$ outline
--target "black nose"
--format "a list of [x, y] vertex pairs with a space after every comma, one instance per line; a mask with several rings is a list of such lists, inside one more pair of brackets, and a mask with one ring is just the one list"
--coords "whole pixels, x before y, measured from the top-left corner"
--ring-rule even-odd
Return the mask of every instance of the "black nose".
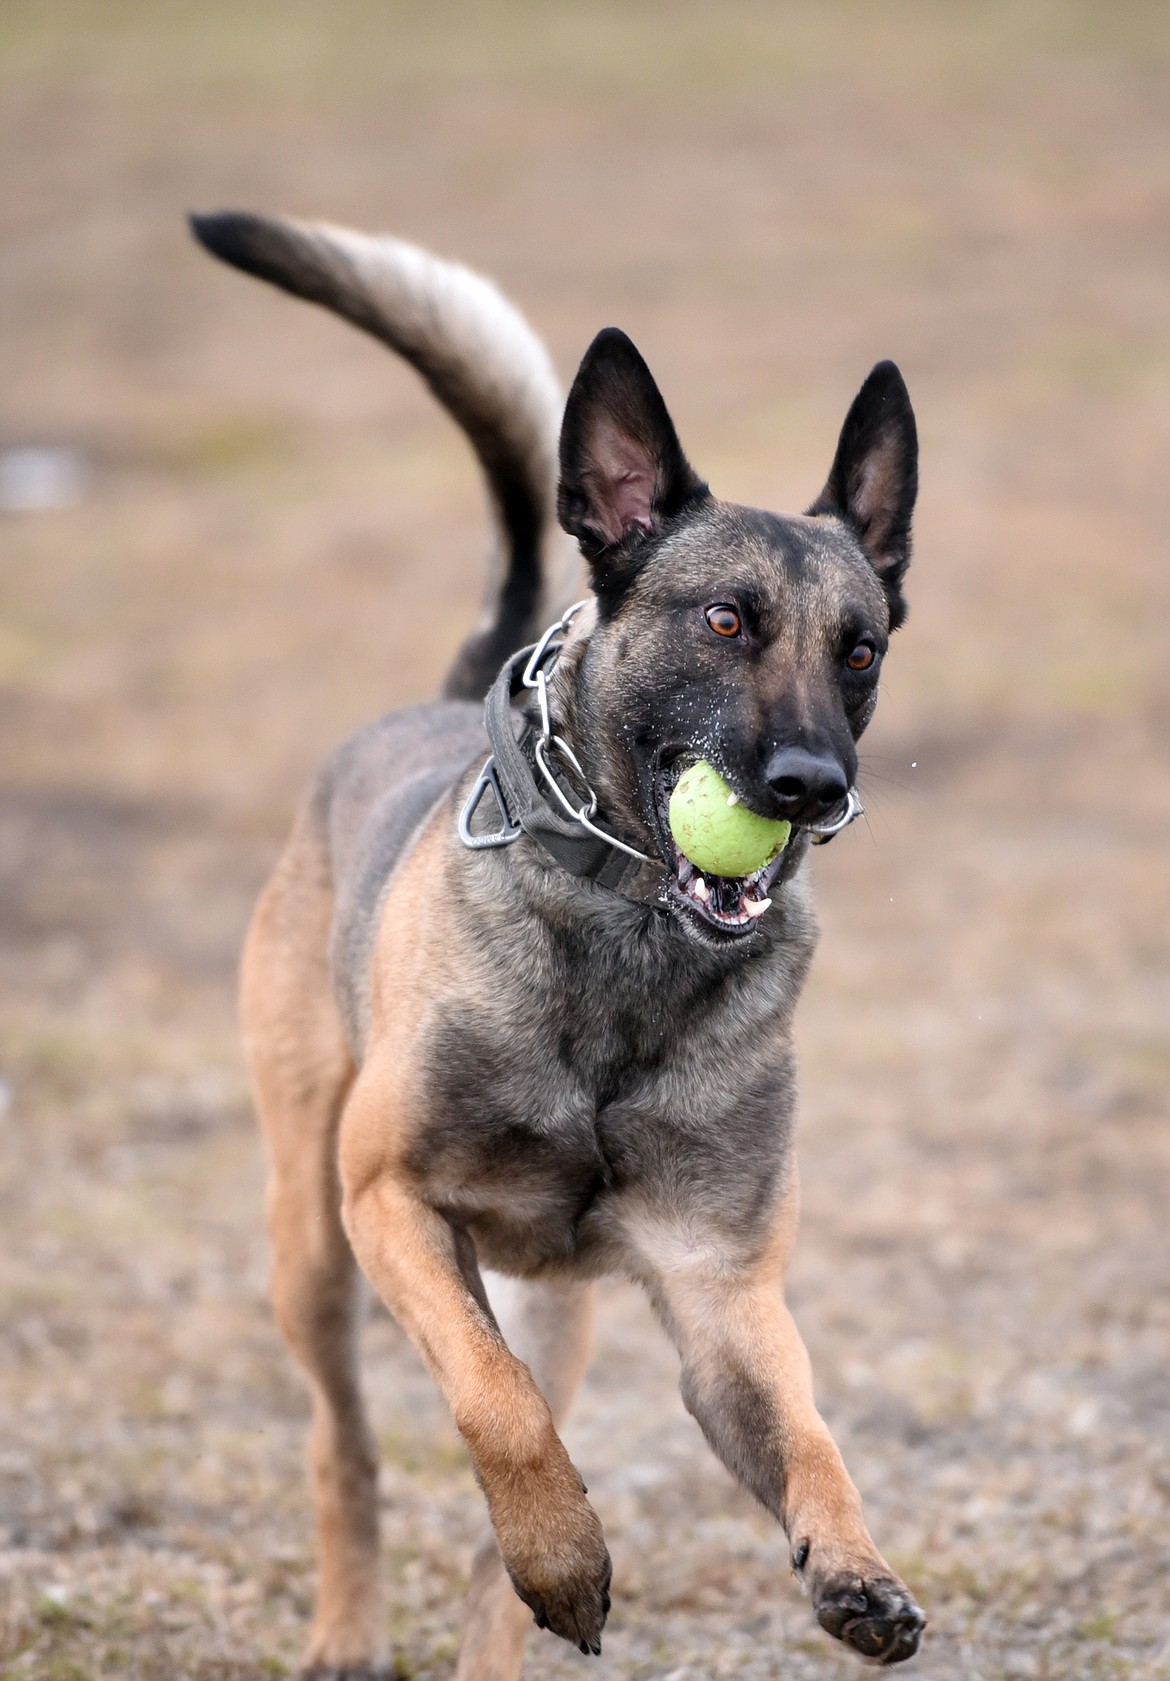
[[836, 759], [827, 755], [820, 755], [798, 747], [787, 747], [776, 752], [766, 766], [765, 778], [772, 790], [780, 815], [791, 820], [815, 821], [826, 816], [844, 801], [848, 792], [848, 785], [844, 771]]

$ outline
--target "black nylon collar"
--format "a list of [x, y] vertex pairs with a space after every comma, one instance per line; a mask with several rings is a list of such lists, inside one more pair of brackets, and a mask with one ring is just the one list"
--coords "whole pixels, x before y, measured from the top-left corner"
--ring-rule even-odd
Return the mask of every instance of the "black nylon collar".
[[523, 672], [537, 644], [520, 650], [505, 663], [487, 696], [484, 715], [486, 732], [491, 746], [495, 784], [506, 808], [502, 815], [540, 845], [558, 865], [576, 877], [615, 889], [632, 886], [641, 871], [662, 871], [662, 865], [647, 864], [604, 842], [557, 810], [538, 786], [528, 751], [535, 733], [528, 723], [517, 737], [516, 726], [519, 720], [511, 701], [522, 688]]

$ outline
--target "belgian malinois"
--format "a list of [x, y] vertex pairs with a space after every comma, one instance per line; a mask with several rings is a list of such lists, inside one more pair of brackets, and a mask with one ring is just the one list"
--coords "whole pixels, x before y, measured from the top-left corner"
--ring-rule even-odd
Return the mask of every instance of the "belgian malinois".
[[[682, 1396], [718, 1456], [781, 1523], [820, 1625], [862, 1655], [893, 1664], [916, 1652], [924, 1617], [868, 1535], [857, 1492], [814, 1402], [808, 1357], [782, 1297], [797, 1216], [792, 1015], [814, 946], [805, 854], [855, 812], [856, 742], [873, 713], [890, 631], [900, 623], [917, 473], [916, 422], [895, 365], [876, 365], [849, 409], [825, 487], [804, 515], [784, 516], [718, 501], [688, 463], [652, 374], [626, 335], [607, 328], [588, 348], [563, 411], [546, 352], [489, 282], [404, 243], [317, 225], [225, 212], [194, 219], [195, 234], [218, 257], [347, 317], [403, 354], [468, 434], [486, 475], [502, 559], [484, 623], [461, 650], [440, 701], [390, 715], [349, 739], [317, 775], [252, 920], [242, 966], [247, 1053], [271, 1165], [268, 1211], [276, 1317], [312, 1388], [319, 1597], [305, 1665], [312, 1676], [381, 1676], [388, 1662], [378, 1547], [377, 1454], [358, 1383], [359, 1267], [413, 1341], [447, 1400], [486, 1499], [492, 1525], [475, 1558], [457, 1676], [464, 1681], [515, 1681], [529, 1618], [587, 1652], [599, 1652], [612, 1572], [601, 1526], [557, 1432], [587, 1362], [593, 1280], [609, 1273], [640, 1281], [680, 1353]], [[791, 841], [773, 862], [740, 880], [703, 875], [673, 843], [667, 800], [684, 767], [710, 762], [751, 812], [792, 822]], [[588, 563], [591, 596], [542, 638], [556, 549], [553, 509]], [[480, 1268], [507, 1278], [489, 1299]]]

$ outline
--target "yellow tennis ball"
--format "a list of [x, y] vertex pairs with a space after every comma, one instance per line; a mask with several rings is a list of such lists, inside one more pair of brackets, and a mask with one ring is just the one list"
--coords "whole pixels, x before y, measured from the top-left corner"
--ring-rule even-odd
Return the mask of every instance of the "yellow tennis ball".
[[686, 768], [673, 790], [669, 804], [670, 831], [681, 852], [701, 871], [717, 876], [734, 878], [751, 875], [778, 856], [788, 842], [792, 825], [786, 820], [768, 820], [745, 808], [711, 764], [701, 761]]

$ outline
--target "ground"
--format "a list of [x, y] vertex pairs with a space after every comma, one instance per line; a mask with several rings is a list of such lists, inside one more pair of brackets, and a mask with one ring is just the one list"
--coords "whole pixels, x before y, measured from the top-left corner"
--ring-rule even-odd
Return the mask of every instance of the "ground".
[[[212, 265], [184, 236], [182, 212], [228, 204], [289, 210], [399, 232], [493, 273], [532, 316], [566, 377], [596, 328], [618, 322], [649, 356], [693, 458], [719, 494], [786, 509], [819, 489], [847, 403], [873, 360], [898, 359], [921, 417], [923, 485], [908, 625], [896, 641], [864, 760], [867, 818], [815, 858], [823, 941], [800, 1017], [804, 1220], [790, 1290], [827, 1414], [866, 1499], [875, 1538], [908, 1578], [931, 1620], [914, 1672], [933, 1681], [1170, 1677], [1170, 1131], [1169, 665], [1170, 19], [1159, 4], [584, 4], [163, 3], [14, 0], [0, 15], [0, 298], [5, 326], [0, 443], [78, 450], [88, 477], [74, 506], [4, 516], [0, 557], [0, 1415], [0, 1676], [252, 1681], [294, 1670], [313, 1588], [302, 1452], [307, 1406], [265, 1307], [262, 1177], [234, 1028], [233, 968], [247, 912], [311, 766], [346, 731], [389, 706], [427, 696], [476, 610], [482, 561], [481, 499], [466, 449], [402, 368], [351, 331]], [[826, 1680], [860, 1673], [818, 1630], [788, 1574], [782, 1536], [715, 1463], [677, 1398], [675, 1360], [636, 1293], [607, 1286], [596, 1359], [568, 1438], [611, 1539], [617, 1584], [598, 1677]], [[456, 1434], [401, 1335], [375, 1315], [367, 1360], [384, 1458], [386, 1569], [400, 1676], [448, 1678], [480, 1502]], [[586, 1660], [534, 1634], [531, 1676], [585, 1675]]]

